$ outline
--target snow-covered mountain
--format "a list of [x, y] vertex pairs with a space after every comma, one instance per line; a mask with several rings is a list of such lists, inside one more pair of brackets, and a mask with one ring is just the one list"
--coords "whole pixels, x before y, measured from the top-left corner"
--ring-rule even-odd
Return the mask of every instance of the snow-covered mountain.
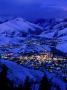
[[[15, 34], [19, 34], [21, 33], [22, 35], [23, 37], [23, 34], [30, 34], [28, 33], [33, 34], [37, 35], [40, 34], [43, 30], [42, 31], [43, 28], [29, 22], [24, 20], [25, 19], [20, 18], [17, 18], [10, 20], [0, 25], [0, 33], [2, 33], [6, 32], [7, 34], [8, 30], [10, 34], [12, 34], [13, 30]], [[38, 32], [37, 33], [37, 31], [38, 31]], [[17, 33], [15, 33], [15, 32], [16, 32]], [[20, 33], [19, 33], [19, 32], [20, 32]]]
[[37, 52], [42, 51], [44, 51], [45, 47], [47, 49], [48, 48], [49, 49], [48, 45], [47, 47], [43, 45], [38, 44], [39, 42], [37, 38], [37, 36], [41, 34], [43, 32], [43, 28], [42, 27], [37, 25], [24, 20], [25, 19], [19, 18], [15, 18], [13, 19], [8, 21], [1, 24], [0, 25], [0, 48], [1, 46], [0, 51], [1, 53], [5, 52], [3, 53], [8, 52], [12, 52], [18, 54], [16, 53], [27, 52], [39, 51]]
[[67, 53], [67, 47], [66, 49], [67, 45], [67, 19], [57, 19], [59, 18], [55, 19], [54, 18], [52, 19], [41, 19], [35, 22], [36, 24], [31, 23], [21, 18], [13, 18], [15, 19], [8, 20], [8, 21], [1, 24], [0, 25], [0, 53], [13, 52], [15, 56], [15, 54], [30, 52], [38, 52], [38, 53], [45, 50], [50, 51], [54, 48], [56, 50], [58, 50], [62, 52], [63, 53]]
[[15, 18], [13, 15], [13, 17], [11, 16], [0, 16], [0, 24], [6, 22]]
[[50, 20], [45, 19], [41, 19], [36, 22], [36, 23], [40, 25], [44, 28], [44, 32], [40, 33], [42, 34], [38, 36], [41, 36], [39, 37], [51, 39], [51, 42], [56, 42], [54, 43], [55, 45], [52, 44], [55, 48], [65, 53], [67, 53], [67, 19], [48, 19]]

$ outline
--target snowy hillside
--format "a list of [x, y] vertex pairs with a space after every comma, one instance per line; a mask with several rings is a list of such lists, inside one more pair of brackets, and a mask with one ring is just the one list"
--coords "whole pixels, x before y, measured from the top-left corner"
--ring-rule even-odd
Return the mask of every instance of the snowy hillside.
[[[12, 20], [10, 20], [0, 25], [0, 33], [7, 33], [8, 35], [8, 29], [9, 31], [9, 35], [11, 33], [12, 35], [12, 33], [16, 34], [20, 34], [20, 32], [23, 37], [23, 34], [30, 34], [28, 33], [37, 35], [40, 34], [43, 30], [43, 28], [39, 26], [26, 21], [24, 19], [20, 18], [16, 18]], [[38, 29], [38, 33], [37, 31]]]
[[21, 53], [32, 52], [37, 52], [37, 53], [41, 52], [45, 50], [50, 51], [54, 48], [59, 50], [64, 53], [67, 53], [67, 48], [66, 50], [67, 44], [67, 20], [65, 19], [46, 19], [38, 20], [36, 23], [36, 24], [31, 23], [21, 18], [13, 18], [15, 19], [8, 20], [8, 21], [1, 24], [0, 25], [0, 53], [4, 53], [8, 52], [6, 53], [10, 52], [14, 53], [14, 55]]
[[[2, 68], [4, 70], [3, 68], [4, 67], [4, 65], [6, 66], [5, 68], [7, 68], [8, 71], [7, 71], [7, 75], [6, 76], [10, 80], [10, 82], [12, 82], [13, 86], [11, 87], [11, 86], [8, 86], [8, 87], [11, 87], [11, 89], [8, 90], [14, 90], [14, 86], [15, 88], [19, 87], [21, 85], [22, 86], [21, 88], [25, 85], [25, 83], [28, 83], [26, 82], [26, 79], [29, 79], [29, 83], [31, 83], [31, 86], [30, 87], [28, 86], [29, 88], [31, 88], [31, 90], [38, 90], [41, 80], [44, 75], [41, 71], [38, 71], [38, 70], [33, 70], [33, 69], [32, 70], [16, 64], [16, 63], [10, 62], [10, 61], [0, 60], [0, 75], [1, 75]], [[9, 85], [12, 85], [9, 82], [6, 82], [6, 83], [8, 83]], [[21, 90], [26, 90], [26, 89], [21, 89]], [[0, 80], [0, 84], [2, 81]], [[5, 83], [5, 79], [3, 83]], [[18, 90], [20, 90], [20, 88], [18, 88]], [[1, 88], [1, 85], [0, 85], [0, 88]], [[6, 74], [4, 73], [4, 75]], [[2, 77], [0, 77], [1, 79]], [[37, 83], [35, 84], [35, 83]], [[6, 70], [6, 69], [5, 69]], [[4, 77], [3, 77], [4, 78]], [[3, 85], [4, 85], [4, 84]], [[3, 87], [2, 87], [3, 88]], [[25, 87], [24, 87], [25, 88]], [[26, 87], [27, 88], [27, 87]], [[6, 88], [7, 89], [7, 88]], [[17, 90], [17, 89], [16, 89]]]
[[54, 48], [59, 50], [63, 52], [63, 53], [67, 53], [67, 48], [66, 50], [67, 44], [67, 19], [44, 19], [44, 20], [42, 19], [35, 22], [36, 24], [31, 23], [21, 18], [13, 18], [15, 19], [8, 20], [8, 21], [1, 24], [0, 25], [0, 47], [1, 47], [0, 49], [1, 53], [6, 52], [13, 52], [14, 54], [18, 54], [24, 52], [22, 53], [29, 52], [40, 52], [45, 50], [50, 51], [51, 51], [52, 48], [54, 47]]
[[58, 90], [58, 89], [62, 90], [66, 90], [66, 86], [67, 84], [63, 81], [59, 79], [61, 78], [57, 78], [55, 74], [51, 73], [50, 73], [46, 70], [43, 72], [39, 70], [31, 69], [30, 67], [30, 69], [19, 65], [13, 62], [5, 60], [0, 60], [0, 84], [1, 82], [0, 87], [1, 89], [6, 88], [8, 90], [45, 90], [43, 89], [50, 90], [55, 90], [53, 89]]
[[[32, 38], [35, 42], [34, 43], [36, 42], [33, 36], [37, 36], [43, 32], [43, 28], [37, 25], [24, 20], [25, 19], [19, 18], [15, 18], [13, 19], [8, 21], [1, 24], [0, 25], [0, 45], [1, 49], [0, 47], [1, 54], [3, 52], [10, 52], [17, 53], [26, 52], [27, 50], [30, 51], [32, 50], [33, 51], [32, 47], [34, 46], [31, 47], [30, 45], [29, 49], [27, 49], [28, 45], [28, 43], [29, 45], [32, 40], [31, 40]], [[42, 46], [38, 45], [40, 46], [36, 45], [38, 46], [33, 45], [35, 46], [34, 51], [35, 49], [41, 51], [38, 49], [37, 48], [41, 47], [41, 50], [44, 50]]]
[[47, 38], [52, 40], [52, 42], [55, 41], [56, 43], [54, 47], [59, 50], [65, 53], [67, 53], [67, 19], [53, 19], [45, 20], [41, 19], [43, 20], [37, 20], [39, 21], [35, 22], [44, 28], [44, 33], [43, 31], [41, 35], [38, 35], [43, 38]]
[[6, 22], [15, 18], [16, 17], [8, 16], [0, 16], [0, 24]]

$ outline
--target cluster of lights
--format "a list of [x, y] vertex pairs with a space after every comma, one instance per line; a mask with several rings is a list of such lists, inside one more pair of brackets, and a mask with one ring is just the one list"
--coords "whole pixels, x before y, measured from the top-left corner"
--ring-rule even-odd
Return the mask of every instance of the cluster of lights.
[[33, 60], [31, 59], [35, 60], [39, 60], [43, 61], [51, 59], [51, 54], [47, 53], [43, 53], [43, 54], [36, 55], [26, 56], [20, 56], [19, 59], [22, 60]]
[[[38, 60], [42, 60], [42, 61], [50, 59], [51, 55], [50, 57], [51, 54], [47, 53], [43, 53], [42, 55], [42, 53], [38, 55], [32, 55], [28, 56], [28, 55], [23, 56], [23, 55], [17, 57], [21, 60], [32, 60], [33, 59]], [[13, 55], [13, 53], [10, 53], [6, 54], [0, 56], [3, 58], [11, 58]]]
[[[30, 60], [41, 61], [39, 62], [43, 61], [41, 62], [48, 61], [53, 61], [51, 60], [55, 61], [60, 60], [66, 60], [61, 57], [53, 57], [53, 54], [49, 53], [44, 53], [46, 52], [40, 54], [36, 55], [38, 54], [34, 55], [36, 54], [30, 55], [22, 55], [15, 57], [19, 60], [18, 61], [24, 62], [22, 61], [28, 60]], [[15, 58], [13, 53], [9, 53], [1, 55], [1, 58], [6, 59], [7, 59], [11, 60]]]

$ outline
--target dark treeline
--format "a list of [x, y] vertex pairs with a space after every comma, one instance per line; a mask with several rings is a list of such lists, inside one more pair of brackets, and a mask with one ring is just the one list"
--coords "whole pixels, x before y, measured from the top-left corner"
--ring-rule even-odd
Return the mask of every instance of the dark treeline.
[[14, 87], [14, 83], [10, 81], [7, 77], [8, 68], [4, 65], [2, 65], [2, 72], [0, 74], [0, 90], [31, 90], [31, 86], [29, 85], [31, 85], [29, 81], [29, 78], [27, 77], [25, 82], [24, 85], [24, 87], [21, 83], [18, 87]]
[[[24, 85], [22, 83], [17, 87], [14, 86], [14, 82], [10, 81], [7, 77], [8, 69], [5, 65], [3, 65], [1, 66], [2, 70], [0, 73], [0, 90], [33, 90], [31, 88], [31, 84], [28, 76], [26, 79]], [[41, 81], [39, 88], [39, 90], [61, 90], [59, 87], [55, 86], [53, 87], [56, 89], [51, 89], [53, 86], [51, 82], [51, 81], [48, 80], [47, 76], [44, 76]]]

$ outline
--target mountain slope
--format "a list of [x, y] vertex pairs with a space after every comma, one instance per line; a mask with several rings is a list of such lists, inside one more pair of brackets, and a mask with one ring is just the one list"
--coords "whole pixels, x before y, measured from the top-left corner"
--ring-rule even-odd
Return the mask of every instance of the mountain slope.
[[[25, 85], [25, 83], [27, 83], [26, 80], [29, 80], [29, 83], [32, 85], [30, 86], [31, 90], [38, 90], [42, 78], [43, 78], [44, 74], [41, 71], [38, 71], [38, 70], [29, 69], [19, 65], [18, 65], [15, 63], [14, 62], [6, 61], [5, 60], [0, 60], [0, 75], [1, 75], [2, 70], [4, 70], [4, 66], [5, 66], [5, 70], [7, 69], [7, 72], [6, 71], [4, 71], [4, 77], [3, 76], [2, 77], [0, 76], [1, 78], [3, 77], [4, 78], [5, 77], [5, 72], [6, 72], [6, 78], [9, 79], [7, 80], [6, 83], [8, 83], [9, 85], [11, 85], [11, 83], [9, 83], [9, 81], [12, 82], [12, 84], [13, 85], [10, 90], [14, 90], [13, 87], [16, 88], [21, 85], [23, 87]], [[5, 79], [3, 83], [5, 83]], [[0, 82], [2, 82], [1, 80]], [[19, 88], [18, 90], [20, 90]], [[24, 88], [23, 90], [25, 90]], [[1, 85], [0, 85], [1, 88]], [[10, 86], [7, 86], [10, 87]], [[10, 80], [8, 81], [8, 80]], [[35, 84], [35, 83], [37, 83]], [[5, 85], [3, 84], [5, 86]], [[3, 88], [3, 87], [2, 87]], [[16, 89], [17, 90], [17, 89]], [[22, 89], [21, 89], [22, 90]]]
[[29, 90], [27, 89], [32, 90], [41, 90], [46, 89], [47, 90], [48, 87], [48, 90], [52, 89], [55, 90], [53, 89], [57, 90], [59, 89], [62, 90], [66, 90], [67, 83], [64, 82], [64, 81], [57, 77], [56, 76], [54, 73], [51, 73], [44, 69], [45, 71], [42, 72], [42, 71], [29, 68], [27, 68], [23, 66], [17, 64], [13, 62], [6, 60], [0, 59], [0, 89], [3, 89], [4, 88], [8, 90]]
[[54, 47], [54, 48], [59, 50], [64, 53], [67, 53], [67, 48], [66, 50], [67, 44], [67, 19], [57, 19], [59, 18], [55, 19], [54, 18], [52, 19], [45, 19], [39, 20], [35, 23], [37, 24], [34, 24], [24, 20], [25, 19], [19, 18], [15, 18], [13, 19], [8, 21], [4, 23], [0, 24], [0, 48], [1, 46], [0, 51], [2, 53], [11, 52], [15, 54], [23, 53], [28, 52], [40, 52], [45, 50], [50, 51], [51, 51], [52, 48]]
[[[55, 43], [53, 44], [52, 44], [55, 48], [65, 53], [67, 53], [67, 19], [51, 19], [47, 20], [39, 20], [38, 24], [40, 25], [43, 26], [44, 30], [44, 32], [42, 32], [39, 36], [43, 38], [46, 38], [51, 39], [51, 43]], [[40, 23], [41, 23], [42, 24], [40, 24]], [[54, 44], [55, 44], [55, 45], [54, 46]]]
[[1, 24], [0, 25], [0, 48], [1, 46], [0, 51], [2, 53], [11, 52], [15, 54], [13, 55], [18, 54], [20, 54], [18, 53], [29, 51], [27, 52], [39, 51], [37, 52], [42, 51], [45, 49], [43, 47], [47, 48], [45, 46], [39, 45], [37, 45], [39, 44], [35, 42], [37, 42], [37, 38], [33, 36], [38, 36], [39, 35], [43, 32], [43, 28], [42, 27], [37, 25], [24, 20], [25, 19], [19, 18], [15, 18], [13, 19], [8, 21]]
[[[20, 18], [16, 18], [12, 20], [10, 20], [0, 25], [0, 33], [2, 33], [6, 31], [7, 33], [9, 29], [9, 32], [13, 32], [14, 29], [14, 32], [19, 32], [17, 31], [21, 32], [33, 34], [37, 34], [36, 35], [41, 33], [43, 30], [41, 29], [43, 28], [36, 25], [26, 21], [24, 19]], [[38, 29], [38, 33], [37, 31]]]

